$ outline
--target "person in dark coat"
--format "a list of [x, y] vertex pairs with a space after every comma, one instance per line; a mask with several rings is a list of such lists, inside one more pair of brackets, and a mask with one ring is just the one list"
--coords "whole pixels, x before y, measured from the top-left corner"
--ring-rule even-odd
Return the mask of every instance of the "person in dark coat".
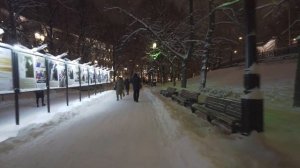
[[134, 90], [133, 97], [135, 102], [138, 102], [139, 96], [139, 92], [141, 88], [141, 80], [139, 76], [135, 73], [133, 76], [131, 81], [133, 86], [133, 92]]
[[115, 88], [117, 97], [117, 101], [119, 101], [119, 96], [120, 98], [121, 100], [124, 95], [124, 91], [123, 93], [124, 87], [124, 82], [123, 78], [119, 77], [118, 78], [115, 84]]
[[44, 91], [42, 90], [37, 90], [39, 91], [35, 91], [36, 99], [36, 103], [38, 108], [39, 106], [39, 100], [41, 97], [42, 105], [43, 106], [45, 106], [44, 99]]
[[124, 82], [125, 86], [126, 94], [129, 95], [130, 83], [129, 79], [127, 77]]

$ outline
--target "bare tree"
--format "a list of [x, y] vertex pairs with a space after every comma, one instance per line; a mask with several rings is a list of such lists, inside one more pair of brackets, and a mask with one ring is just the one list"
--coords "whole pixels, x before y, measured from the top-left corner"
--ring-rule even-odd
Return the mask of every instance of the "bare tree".
[[20, 14], [27, 8], [31, 8], [45, 6], [45, 3], [35, 0], [6, 0], [7, 5], [8, 9], [9, 17], [9, 27], [8, 36], [6, 40], [8, 43], [13, 44], [18, 42], [18, 24], [20, 21]]

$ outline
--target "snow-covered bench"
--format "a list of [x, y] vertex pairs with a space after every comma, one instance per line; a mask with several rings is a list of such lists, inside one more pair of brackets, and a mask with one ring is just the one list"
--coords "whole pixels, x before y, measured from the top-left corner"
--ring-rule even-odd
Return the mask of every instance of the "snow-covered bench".
[[191, 111], [196, 114], [207, 119], [210, 122], [220, 127], [228, 132], [233, 133], [238, 132], [240, 128], [241, 114], [241, 102], [233, 100], [208, 96], [207, 96], [204, 103], [194, 103], [191, 107]]
[[172, 100], [176, 101], [180, 104], [184, 105], [185, 106], [191, 106], [192, 104], [197, 102], [198, 98], [198, 97], [200, 94], [201, 93], [191, 92], [187, 90], [183, 89], [178, 93], [180, 94], [172, 95]]
[[169, 87], [165, 90], [161, 90], [160, 93], [161, 94], [166, 97], [171, 97], [172, 95], [177, 93], [176, 90], [178, 89], [170, 87]]

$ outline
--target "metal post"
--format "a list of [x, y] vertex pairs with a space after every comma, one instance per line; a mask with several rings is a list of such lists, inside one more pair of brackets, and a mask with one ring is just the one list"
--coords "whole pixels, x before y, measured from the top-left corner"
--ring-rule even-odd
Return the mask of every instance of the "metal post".
[[95, 85], [94, 88], [94, 93], [96, 96], [96, 89], [97, 91], [96, 86], [97, 88], [96, 81], [96, 69], [94, 67], [94, 77], [93, 77]]
[[48, 58], [45, 59], [46, 71], [46, 75], [47, 73], [46, 78], [46, 87], [47, 91], [46, 89], [47, 99], [47, 108], [49, 114], [50, 112], [50, 83], [49, 85], [50, 81], [49, 83], [50, 78], [49, 73], [50, 75], [49, 68], [49, 63]]
[[90, 77], [89, 68], [87, 68], [88, 75], [87, 80], [88, 78], [88, 98], [90, 98]]
[[298, 53], [297, 66], [296, 73], [295, 82], [294, 89], [295, 87], [294, 91], [293, 106], [296, 107], [300, 107], [300, 82], [299, 84], [300, 80], [300, 35], [296, 38], [297, 40], [297, 47]]
[[66, 83], [65, 82], [66, 86], [66, 101], [68, 107], [69, 105], [69, 94], [68, 79], [68, 71], [67, 67], [68, 69], [67, 64], [65, 61], [65, 69]]
[[18, 61], [18, 57], [16, 53], [14, 52], [12, 52], [12, 56], [13, 72], [13, 81], [14, 91], [15, 107], [15, 117], [16, 125], [19, 125], [20, 121], [19, 123], [19, 95], [20, 91], [19, 80], [19, 74]]
[[81, 96], [82, 98], [81, 91], [81, 69], [79, 65], [78, 64], [79, 72], [79, 99], [81, 103]]
[[256, 28], [255, 15], [255, 4], [256, 6], [255, 0], [245, 0], [244, 6], [246, 15], [246, 29], [247, 27], [246, 38], [246, 68], [244, 76], [244, 82], [245, 94], [241, 100], [242, 104], [242, 116], [241, 123], [242, 121], [241, 133], [247, 135], [253, 130], [255, 130], [258, 132], [263, 132], [263, 99], [262, 94], [260, 91], [260, 76], [256, 69], [257, 65], [256, 46], [256, 36], [255, 32]]

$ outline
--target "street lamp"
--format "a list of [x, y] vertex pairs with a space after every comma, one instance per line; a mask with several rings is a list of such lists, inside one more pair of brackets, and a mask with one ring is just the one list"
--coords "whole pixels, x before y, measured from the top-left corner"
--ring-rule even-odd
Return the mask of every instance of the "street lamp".
[[36, 32], [34, 35], [35, 39], [40, 40], [43, 42], [45, 40], [45, 36], [40, 34], [41, 33]]
[[154, 42], [152, 46], [152, 47], [154, 50], [157, 46], [158, 45]]

